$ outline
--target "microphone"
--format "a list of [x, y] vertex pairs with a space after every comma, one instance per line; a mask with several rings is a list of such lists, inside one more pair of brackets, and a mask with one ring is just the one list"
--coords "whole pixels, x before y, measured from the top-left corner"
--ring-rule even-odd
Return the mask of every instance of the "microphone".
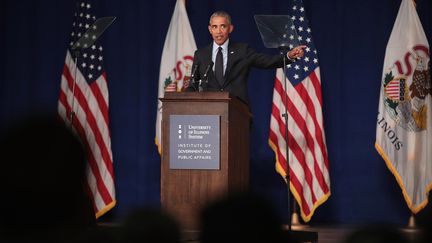
[[192, 66], [191, 74], [190, 78], [194, 84], [195, 82], [195, 76], [199, 66], [199, 64], [196, 64]]
[[209, 70], [211, 69], [214, 63], [212, 62], [214, 61], [210, 61], [210, 62], [206, 68], [203, 78], [207, 81], [207, 78]]
[[212, 67], [214, 63], [211, 60], [210, 62], [207, 66], [205, 72], [203, 76], [203, 80], [199, 79], [199, 86], [198, 91], [201, 92], [203, 91], [202, 82], [203, 81], [207, 84], [208, 82], [208, 73], [209, 71]]
[[197, 88], [196, 87], [197, 81], [195, 77], [196, 77], [196, 73], [198, 69], [199, 65], [200, 64], [195, 64], [192, 66], [190, 79], [191, 81], [191, 85], [190, 85], [196, 92]]

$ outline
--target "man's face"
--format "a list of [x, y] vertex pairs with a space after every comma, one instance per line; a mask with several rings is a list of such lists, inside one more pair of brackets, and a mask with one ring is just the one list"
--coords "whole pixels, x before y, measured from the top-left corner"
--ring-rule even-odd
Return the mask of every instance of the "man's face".
[[211, 18], [209, 26], [208, 26], [210, 34], [212, 35], [212, 37], [216, 44], [221, 45], [229, 38], [229, 34], [233, 31], [233, 25], [231, 25], [225, 17], [217, 16], [212, 18]]

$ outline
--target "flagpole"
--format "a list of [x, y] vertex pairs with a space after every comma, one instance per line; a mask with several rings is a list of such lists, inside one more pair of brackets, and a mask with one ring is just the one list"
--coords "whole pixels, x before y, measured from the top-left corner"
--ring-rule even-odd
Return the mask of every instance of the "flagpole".
[[[410, 217], [408, 221], [408, 223], [407, 227], [411, 229], [416, 228], [415, 218], [413, 213], [411, 211]], [[416, 0], [412, 0], [415, 8], [416, 8]]]
[[292, 205], [293, 204], [292, 208], [293, 207], [291, 219], [291, 224], [295, 226], [297, 226], [301, 225], [299, 220], [299, 216], [297, 212], [298, 206], [296, 200], [293, 200], [293, 201]]
[[[408, 221], [408, 228], [416, 228], [415, 218], [413, 213], [411, 211], [410, 217]], [[414, 5], [415, 8], [416, 6], [416, 0], [412, 0]]]
[[407, 227], [411, 229], [416, 228], [415, 218], [413, 213], [411, 213], [410, 216], [408, 223], [408, 226]]

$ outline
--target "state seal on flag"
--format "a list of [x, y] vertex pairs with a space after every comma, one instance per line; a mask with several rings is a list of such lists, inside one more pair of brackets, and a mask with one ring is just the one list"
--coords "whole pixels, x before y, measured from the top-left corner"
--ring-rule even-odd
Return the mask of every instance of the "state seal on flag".
[[[425, 60], [420, 55], [416, 59], [416, 66], [412, 76], [397, 76], [395, 77], [391, 71], [385, 74], [383, 82], [384, 102], [387, 112], [397, 125], [408, 131], [417, 132], [425, 130], [427, 126], [427, 105], [425, 101], [427, 94], [431, 95], [432, 93], [431, 81], [429, 63], [425, 66]], [[409, 85], [408, 80], [412, 80]]]
[[164, 81], [164, 88], [165, 92], [180, 92], [185, 90], [189, 85], [191, 72], [191, 68], [193, 61], [193, 57], [189, 55], [185, 55], [181, 60], [177, 60], [175, 65], [168, 74]]

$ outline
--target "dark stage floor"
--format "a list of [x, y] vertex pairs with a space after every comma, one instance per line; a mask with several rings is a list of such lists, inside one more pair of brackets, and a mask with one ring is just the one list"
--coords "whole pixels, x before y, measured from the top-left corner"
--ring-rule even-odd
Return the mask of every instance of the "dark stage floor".
[[[347, 237], [353, 232], [359, 229], [359, 227], [353, 226], [315, 226], [311, 227], [302, 225], [300, 226], [293, 226], [291, 230], [298, 231], [303, 231], [316, 232], [318, 236], [318, 243], [344, 243]], [[417, 243], [420, 238], [420, 230], [416, 229], [404, 228], [400, 228], [399, 231], [405, 235], [408, 240], [408, 243]], [[193, 231], [187, 231], [183, 233], [183, 237], [182, 242], [193, 243], [199, 243], [199, 232]]]

